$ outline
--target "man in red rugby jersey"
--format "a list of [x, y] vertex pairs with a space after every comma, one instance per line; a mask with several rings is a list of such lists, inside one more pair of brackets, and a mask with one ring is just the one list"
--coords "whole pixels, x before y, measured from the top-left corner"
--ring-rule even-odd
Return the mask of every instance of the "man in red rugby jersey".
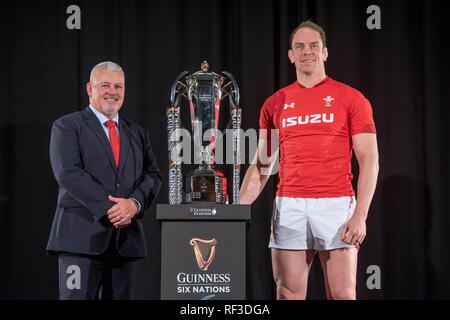
[[[356, 278], [358, 250], [366, 235], [366, 220], [370, 204], [375, 190], [378, 173], [378, 155], [376, 133], [370, 102], [358, 91], [327, 76], [324, 64], [328, 56], [325, 33], [321, 27], [309, 20], [299, 25], [291, 34], [288, 55], [291, 63], [295, 65], [297, 80], [292, 84], [279, 90], [265, 101], [260, 114], [260, 128], [268, 131], [261, 133], [258, 148], [265, 149], [273, 137], [269, 130], [278, 129], [279, 143], [279, 184], [273, 208], [270, 242], [274, 280], [277, 286], [277, 299], [306, 299], [309, 269], [317, 251], [323, 269], [328, 299], [356, 299]], [[240, 192], [240, 204], [250, 204], [256, 200], [270, 176], [267, 166], [258, 158], [246, 173]], [[357, 183], [357, 202], [351, 182], [352, 178], [351, 165], [352, 149], [355, 153], [359, 167], [359, 175]], [[271, 150], [272, 155], [269, 167], [274, 165], [278, 150]]]

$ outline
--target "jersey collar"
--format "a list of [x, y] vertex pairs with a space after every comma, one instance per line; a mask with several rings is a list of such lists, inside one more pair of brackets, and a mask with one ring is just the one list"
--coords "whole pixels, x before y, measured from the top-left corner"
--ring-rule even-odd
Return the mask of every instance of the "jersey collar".
[[329, 80], [330, 79], [327, 75], [323, 80], [312, 87], [311, 88], [307, 88], [302, 85], [296, 80], [295, 83], [301, 88], [305, 89], [309, 89], [317, 87], [323, 84]]

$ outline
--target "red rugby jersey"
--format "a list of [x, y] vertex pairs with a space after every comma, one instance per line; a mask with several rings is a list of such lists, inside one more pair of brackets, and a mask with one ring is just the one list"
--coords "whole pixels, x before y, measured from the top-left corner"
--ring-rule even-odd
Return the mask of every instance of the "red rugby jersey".
[[350, 136], [361, 133], [376, 133], [370, 102], [358, 90], [327, 77], [323, 81], [311, 88], [306, 88], [296, 82], [279, 90], [265, 101], [260, 114], [260, 129], [278, 129], [280, 147], [279, 178], [277, 196], [313, 198], [351, 196], [355, 195], [351, 182], [353, 176], [351, 172], [352, 142]]

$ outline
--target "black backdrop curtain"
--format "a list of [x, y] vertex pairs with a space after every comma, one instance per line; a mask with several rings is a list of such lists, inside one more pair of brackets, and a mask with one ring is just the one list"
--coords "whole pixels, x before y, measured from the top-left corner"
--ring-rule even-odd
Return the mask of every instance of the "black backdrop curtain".
[[[85, 108], [88, 103], [85, 87], [91, 68], [100, 61], [111, 60], [120, 64], [126, 72], [126, 96], [122, 115], [149, 129], [163, 175], [164, 184], [156, 203], [167, 203], [167, 139], [165, 110], [169, 104], [170, 87], [177, 74], [184, 70], [197, 71], [202, 59], [207, 59], [213, 71], [227, 70], [234, 75], [240, 86], [244, 129], [257, 128], [260, 107], [266, 98], [280, 88], [295, 81], [295, 73], [287, 58], [289, 33], [303, 20], [311, 19], [322, 25], [327, 33], [329, 54], [326, 69], [328, 75], [361, 91], [372, 103], [378, 134], [380, 157], [379, 181], [367, 222], [367, 237], [359, 255], [357, 293], [361, 299], [405, 299], [450, 298], [450, 270], [448, 230], [450, 226], [448, 201], [449, 189], [448, 126], [449, 116], [448, 55], [448, 16], [442, 1], [287, 1], [281, 0], [173, 1], [18, 1], [3, 3], [0, 9], [0, 213], [0, 299], [57, 299], [57, 259], [44, 254], [56, 202], [57, 186], [51, 171], [48, 152], [51, 123], [59, 116]], [[274, 293], [268, 242], [272, 201], [276, 183], [272, 178], [252, 208], [252, 221], [248, 231], [247, 293], [248, 299], [273, 299]], [[160, 287], [160, 230], [153, 205], [144, 219], [150, 253], [149, 258], [139, 263], [137, 299], [158, 299]], [[325, 299], [320, 264], [316, 261], [311, 271], [308, 298]], [[81, 30], [68, 30], [66, 8], [74, 3], [81, 8]], [[381, 10], [381, 29], [369, 30], [366, 25], [368, 5], [377, 4]], [[381, 273], [381, 288], [370, 290], [366, 284], [368, 266], [377, 265]]]

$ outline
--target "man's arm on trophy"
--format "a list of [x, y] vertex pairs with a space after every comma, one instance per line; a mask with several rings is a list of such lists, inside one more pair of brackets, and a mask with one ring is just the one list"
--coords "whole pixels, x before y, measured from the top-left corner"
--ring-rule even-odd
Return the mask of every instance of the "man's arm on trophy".
[[278, 169], [278, 147], [270, 151], [270, 156], [266, 156], [267, 152], [267, 139], [260, 139], [258, 145], [257, 151], [253, 160], [245, 175], [239, 194], [240, 204], [252, 204], [259, 196], [271, 175], [275, 174], [278, 171], [274, 168]]

